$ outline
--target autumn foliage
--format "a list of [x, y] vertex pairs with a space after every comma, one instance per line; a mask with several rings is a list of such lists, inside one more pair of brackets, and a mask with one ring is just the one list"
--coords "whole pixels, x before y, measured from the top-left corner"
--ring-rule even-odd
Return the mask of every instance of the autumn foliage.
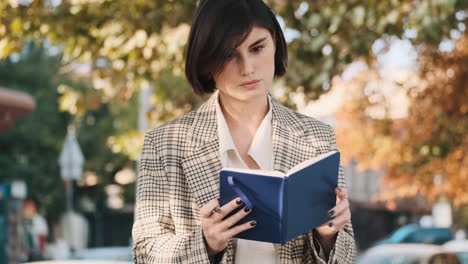
[[[390, 108], [387, 99], [380, 91], [366, 92], [369, 83], [378, 81], [381, 77], [376, 69], [363, 72], [344, 84], [349, 86], [349, 96], [338, 115], [338, 142], [344, 154], [345, 162], [354, 158], [359, 161], [359, 169], [382, 168], [385, 174], [383, 186], [387, 191], [381, 194], [381, 199], [390, 200], [400, 197], [410, 197], [419, 194], [433, 201], [443, 195], [450, 199], [456, 207], [468, 203], [468, 112], [468, 35], [466, 34], [454, 41], [454, 49], [450, 52], [443, 52], [434, 47], [427, 46], [419, 53], [417, 74], [408, 76], [396, 86], [406, 94], [406, 102], [401, 102], [401, 107], [407, 107], [407, 116], [396, 119], [389, 117]], [[380, 106], [384, 114], [380, 119], [371, 115], [369, 110]]]

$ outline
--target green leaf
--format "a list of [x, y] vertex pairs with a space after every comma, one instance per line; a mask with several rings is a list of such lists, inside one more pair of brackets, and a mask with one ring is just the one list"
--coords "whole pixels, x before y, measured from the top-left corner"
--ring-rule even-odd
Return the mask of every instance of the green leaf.
[[389, 24], [395, 24], [398, 20], [399, 16], [399, 12], [397, 10], [393, 10], [387, 15], [386, 20]]
[[314, 37], [310, 43], [310, 46], [309, 46], [312, 51], [317, 52], [321, 50], [323, 46], [325, 46], [329, 40], [329, 35], [324, 33], [321, 34], [315, 38]]

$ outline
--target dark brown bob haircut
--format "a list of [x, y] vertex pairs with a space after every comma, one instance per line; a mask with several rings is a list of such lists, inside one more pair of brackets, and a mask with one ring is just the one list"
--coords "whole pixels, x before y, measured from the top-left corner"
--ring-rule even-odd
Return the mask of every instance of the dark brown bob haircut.
[[201, 95], [214, 92], [216, 88], [214, 80], [212, 76], [222, 71], [223, 68], [229, 57], [235, 50], [247, 37], [255, 25], [267, 29], [271, 33], [275, 46], [275, 77], [280, 77], [286, 72], [287, 60], [287, 49], [285, 40], [280, 26], [272, 10], [261, 0], [201, 0], [195, 12], [195, 16], [192, 24], [188, 42], [186, 59], [185, 72], [187, 78], [196, 94]]

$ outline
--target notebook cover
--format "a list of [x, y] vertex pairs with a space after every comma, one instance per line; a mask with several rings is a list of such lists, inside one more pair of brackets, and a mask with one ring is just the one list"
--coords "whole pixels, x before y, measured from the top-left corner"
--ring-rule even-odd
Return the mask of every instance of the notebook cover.
[[[253, 205], [252, 212], [237, 223], [240, 224], [248, 221], [257, 220], [257, 226], [251, 229], [242, 232], [235, 236], [238, 238], [275, 243], [280, 243], [282, 210], [281, 197], [284, 179], [279, 177], [249, 174], [222, 170], [220, 173], [220, 204], [223, 205], [238, 197], [239, 196], [228, 183], [227, 176], [233, 176], [236, 185], [248, 198]], [[238, 208], [242, 209], [246, 206], [243, 205]], [[238, 211], [236, 210], [227, 217]]]
[[[235, 191], [228, 183], [228, 177], [232, 176], [236, 185], [248, 198], [253, 205], [253, 209], [251, 213], [237, 223], [239, 224], [254, 220], [258, 221], [256, 227], [242, 232], [235, 236], [239, 238], [273, 243], [284, 244], [300, 235], [301, 235], [326, 222], [330, 219], [326, 213], [336, 205], [336, 195], [334, 191], [338, 183], [338, 176], [340, 153], [336, 152], [328, 157], [297, 172], [285, 178], [224, 170], [220, 171], [220, 204], [223, 205], [240, 196]], [[238, 211], [234, 210], [228, 217]], [[239, 209], [245, 207], [240, 205]]]
[[336, 195], [334, 190], [338, 185], [338, 178], [340, 157], [340, 153], [336, 152], [328, 157], [297, 172], [287, 177], [285, 203], [285, 218], [286, 224], [284, 232], [284, 240], [282, 244], [286, 243], [290, 240], [311, 230], [329, 221], [328, 211], [336, 205]]

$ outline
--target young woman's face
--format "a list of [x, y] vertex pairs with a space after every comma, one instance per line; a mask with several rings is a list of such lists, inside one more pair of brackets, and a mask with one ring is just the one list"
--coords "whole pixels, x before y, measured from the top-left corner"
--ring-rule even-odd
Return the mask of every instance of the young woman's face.
[[261, 27], [254, 26], [248, 36], [243, 42], [233, 53], [224, 66], [221, 72], [214, 76], [214, 80], [221, 95], [224, 99], [240, 101], [248, 101], [256, 98], [260, 98], [265, 95], [272, 84], [275, 70], [275, 45], [269, 30]]

